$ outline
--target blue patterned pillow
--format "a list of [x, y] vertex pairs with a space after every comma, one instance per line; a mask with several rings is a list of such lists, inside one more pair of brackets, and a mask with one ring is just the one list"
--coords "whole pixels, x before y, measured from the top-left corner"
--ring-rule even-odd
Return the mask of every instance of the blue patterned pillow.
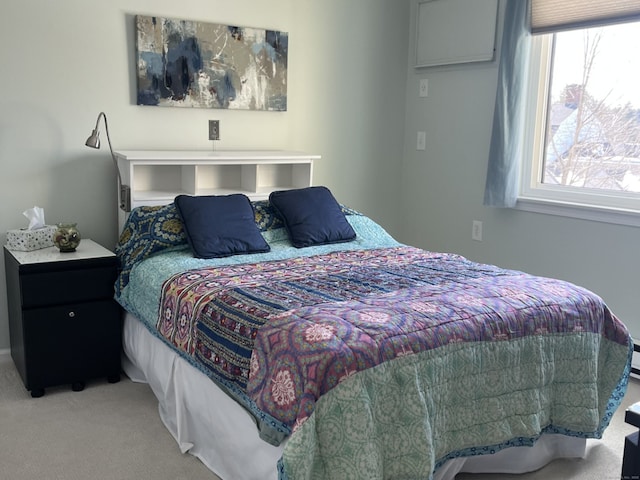
[[137, 207], [132, 210], [126, 222], [115, 250], [119, 263], [120, 273], [116, 287], [116, 293], [119, 295], [128, 282], [131, 269], [134, 265], [148, 257], [154, 253], [171, 248], [188, 246], [184, 226], [173, 203], [161, 206], [149, 206]]
[[284, 228], [284, 224], [282, 219], [268, 200], [261, 200], [259, 201], [253, 201], [252, 204], [254, 211], [256, 224], [262, 232], [279, 228]]

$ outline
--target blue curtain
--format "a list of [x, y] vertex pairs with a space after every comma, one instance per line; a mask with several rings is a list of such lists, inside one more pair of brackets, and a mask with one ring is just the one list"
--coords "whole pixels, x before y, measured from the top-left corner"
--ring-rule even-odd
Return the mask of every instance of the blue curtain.
[[524, 113], [526, 97], [527, 69], [529, 61], [531, 37], [530, 30], [530, 0], [507, 0], [505, 8], [503, 34], [502, 38], [497, 90], [484, 199], [484, 205], [499, 207], [512, 207], [516, 204], [519, 188], [519, 175], [523, 149], [522, 143], [524, 135]]

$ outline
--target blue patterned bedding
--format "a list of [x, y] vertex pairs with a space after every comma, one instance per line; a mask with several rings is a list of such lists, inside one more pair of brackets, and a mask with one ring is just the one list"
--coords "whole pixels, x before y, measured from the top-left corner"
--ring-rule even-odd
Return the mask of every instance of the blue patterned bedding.
[[[347, 216], [358, 235], [355, 242], [298, 250], [290, 246], [282, 227], [263, 231], [272, 249], [269, 253], [200, 261], [177, 244], [132, 265], [117, 299], [153, 332], [224, 388], [257, 417], [264, 438], [274, 443], [288, 437], [279, 467], [281, 478], [329, 478], [329, 473], [341, 472], [340, 478], [399, 478], [429, 478], [446, 460], [462, 455], [492, 453], [508, 446], [532, 444], [544, 432], [599, 439], [625, 393], [633, 345], [627, 331], [596, 295], [575, 285], [471, 262], [457, 255], [437, 254], [400, 245], [366, 216]], [[222, 350], [229, 351], [228, 332], [231, 319], [239, 344], [227, 359], [240, 365], [237, 370], [228, 368]], [[261, 320], [251, 327], [239, 320]]]

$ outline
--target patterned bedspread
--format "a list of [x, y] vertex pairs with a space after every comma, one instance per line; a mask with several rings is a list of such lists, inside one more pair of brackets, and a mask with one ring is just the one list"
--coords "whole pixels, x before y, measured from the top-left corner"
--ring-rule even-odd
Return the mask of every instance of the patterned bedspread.
[[463, 257], [402, 247], [348, 251], [244, 265], [200, 269], [174, 275], [163, 284], [158, 330], [165, 339], [203, 364], [212, 377], [236, 384], [261, 410], [290, 427], [293, 433], [287, 444], [281, 466], [281, 477], [297, 478], [297, 471], [312, 472], [311, 478], [327, 478], [329, 470], [359, 468], [358, 478], [378, 478], [373, 472], [385, 472], [395, 478], [429, 478], [435, 467], [453, 456], [487, 453], [515, 444], [531, 444], [543, 431], [599, 438], [624, 394], [629, 367], [630, 341], [627, 331], [595, 294], [572, 284], [471, 262]]

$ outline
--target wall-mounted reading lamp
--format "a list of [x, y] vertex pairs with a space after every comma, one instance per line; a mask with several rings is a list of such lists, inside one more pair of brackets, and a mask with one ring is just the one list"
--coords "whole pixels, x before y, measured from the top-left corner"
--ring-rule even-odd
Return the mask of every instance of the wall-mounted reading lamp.
[[105, 129], [112, 159], [118, 176], [119, 198], [119, 207], [126, 212], [131, 211], [131, 204], [130, 187], [127, 185], [123, 185], [121, 175], [118, 167], [117, 160], [114, 154], [111, 144], [107, 120], [107, 118], [104, 112], [100, 112], [97, 118], [95, 127], [88, 139], [86, 140], [85, 145], [92, 148], [99, 149], [100, 147], [100, 143], [98, 126], [101, 117], [104, 119]]

